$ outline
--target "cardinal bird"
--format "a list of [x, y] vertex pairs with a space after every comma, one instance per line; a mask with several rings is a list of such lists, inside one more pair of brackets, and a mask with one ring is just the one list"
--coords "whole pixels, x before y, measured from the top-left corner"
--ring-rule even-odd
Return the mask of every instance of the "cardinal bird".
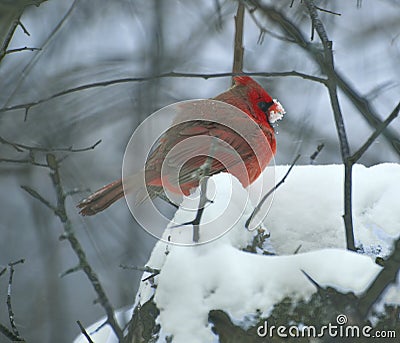
[[[176, 170], [171, 169], [171, 175], [160, 172], [166, 157], [176, 145], [189, 137], [205, 136], [211, 139], [216, 138], [225, 142], [240, 156], [241, 167], [237, 161], [230, 163], [233, 159], [226, 156], [228, 152], [222, 151], [218, 156], [218, 151], [214, 152], [207, 177], [222, 172], [227, 171], [237, 177], [244, 187], [254, 182], [269, 163], [276, 151], [276, 141], [272, 123], [281, 118], [285, 112], [280, 103], [274, 99], [254, 80], [248, 76], [236, 76], [232, 87], [226, 91], [216, 96], [213, 100], [217, 100], [236, 107], [246, 114], [245, 119], [251, 118], [260, 129], [240, 135], [230, 128], [217, 122], [202, 120], [185, 121], [168, 129], [160, 138], [157, 147], [151, 151], [144, 167], [145, 181], [148, 197], [153, 198], [158, 196], [165, 199], [164, 186], [171, 192], [189, 195], [191, 190], [199, 185], [199, 170], [206, 162], [208, 157], [204, 148], [196, 154], [182, 165], [176, 166]], [[124, 196], [124, 192], [122, 180], [117, 180], [101, 188], [83, 200], [77, 205], [82, 215], [93, 215], [105, 209]], [[135, 185], [134, 176], [125, 191], [140, 192]], [[168, 155], [168, 165], [174, 165], [176, 157]], [[235, 117], [231, 120], [241, 121]]]

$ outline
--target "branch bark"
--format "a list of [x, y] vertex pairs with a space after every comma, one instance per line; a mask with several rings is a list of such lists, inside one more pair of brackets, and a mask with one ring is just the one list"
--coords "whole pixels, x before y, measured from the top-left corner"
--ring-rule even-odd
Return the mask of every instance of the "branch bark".
[[[243, 3], [239, 1], [237, 12], [235, 18], [235, 29], [234, 48], [234, 52], [233, 65], [232, 70], [233, 74], [238, 74], [242, 73], [243, 69], [243, 58], [244, 54], [243, 41], [244, 17], [245, 8]], [[233, 78], [232, 80], [232, 86], [234, 83]]]
[[[107, 319], [106, 323], [110, 325], [115, 334], [121, 342], [123, 338], [123, 332], [118, 323], [115, 316], [115, 312], [96, 273], [89, 263], [85, 252], [75, 234], [70, 220], [67, 214], [65, 202], [68, 193], [65, 192], [62, 185], [60, 171], [60, 165], [55, 155], [50, 152], [46, 153], [46, 166], [50, 171], [51, 178], [57, 199], [56, 205], [53, 205], [45, 199], [36, 191], [25, 186], [24, 189], [33, 197], [41, 202], [52, 211], [59, 219], [63, 225], [64, 231], [60, 238], [69, 242], [71, 247], [78, 258], [78, 264], [76, 267], [69, 269], [65, 275], [77, 271], [81, 270], [85, 273], [98, 297], [95, 302], [100, 303], [106, 313]], [[20, 149], [27, 149], [28, 147], [20, 145], [15, 146]], [[85, 151], [86, 149], [81, 150]]]
[[368, 288], [364, 295], [360, 297], [358, 308], [360, 314], [362, 318], [366, 318], [369, 312], [369, 311], [376, 302], [387, 287], [392, 283], [396, 283], [396, 276], [399, 270], [400, 262], [400, 239], [397, 239], [394, 246], [394, 251], [390, 256], [384, 263], [384, 267], [373, 282]]
[[0, 4], [0, 63], [7, 53], [7, 49], [11, 41], [15, 31], [19, 25], [20, 25], [26, 34], [28, 34], [24, 26], [21, 24], [20, 19], [24, 11], [28, 6], [33, 5], [39, 6], [43, 2], [47, 0], [16, 0], [14, 1], [2, 1]]

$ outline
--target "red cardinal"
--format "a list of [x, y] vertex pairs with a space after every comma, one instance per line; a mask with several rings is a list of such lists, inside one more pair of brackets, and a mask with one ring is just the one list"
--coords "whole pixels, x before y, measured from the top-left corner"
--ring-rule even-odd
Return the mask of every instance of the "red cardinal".
[[[242, 163], [232, 162], [230, 166], [228, 161], [235, 161], [227, 155], [227, 151], [215, 151], [212, 155], [208, 176], [229, 170], [229, 172], [237, 177], [244, 187], [254, 182], [270, 161], [276, 150], [276, 142], [273, 128], [271, 124], [282, 117], [285, 111], [278, 101], [272, 98], [258, 83], [248, 76], [235, 76], [234, 84], [230, 89], [213, 99], [235, 106], [247, 114], [260, 128], [256, 133], [250, 132], [239, 135], [232, 129], [217, 122], [197, 120], [186, 121], [172, 127], [163, 134], [159, 140], [158, 145], [150, 154], [145, 164], [145, 181], [149, 198], [154, 198], [158, 196], [165, 198], [163, 186], [168, 188], [168, 191], [189, 195], [191, 190], [199, 185], [199, 170], [206, 162], [208, 158], [204, 150], [212, 146], [200, 149], [198, 153], [190, 156], [195, 156], [182, 165], [172, 166], [171, 175], [167, 173], [161, 176], [161, 168], [169, 152], [179, 143], [190, 137], [205, 136], [211, 139], [217, 138], [227, 143], [240, 157]], [[93, 215], [108, 207], [124, 195], [122, 180], [117, 180], [103, 187], [82, 201], [77, 205], [82, 215]], [[129, 191], [139, 191], [133, 181]], [[170, 158], [170, 153], [168, 165], [174, 164], [176, 159]], [[244, 172], [243, 164], [247, 172]]]

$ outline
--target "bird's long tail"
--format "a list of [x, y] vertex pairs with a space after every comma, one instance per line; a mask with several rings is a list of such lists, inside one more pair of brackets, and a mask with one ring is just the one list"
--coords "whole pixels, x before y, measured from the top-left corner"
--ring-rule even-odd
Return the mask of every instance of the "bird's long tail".
[[80, 202], [77, 206], [80, 210], [80, 214], [84, 216], [90, 216], [102, 211], [124, 196], [124, 193], [122, 184], [122, 180], [120, 179], [109, 184], [101, 188], [91, 195]]
[[124, 182], [120, 179], [104, 186], [86, 198], [79, 202], [77, 206], [80, 210], [80, 214], [84, 216], [89, 216], [94, 215], [104, 210], [123, 197], [127, 193], [135, 195], [135, 205], [138, 205], [144, 202], [150, 198], [154, 198], [158, 195], [157, 191], [160, 187], [154, 186], [156, 187], [150, 186], [146, 187], [144, 184], [144, 177], [143, 172], [139, 172], [125, 177]]

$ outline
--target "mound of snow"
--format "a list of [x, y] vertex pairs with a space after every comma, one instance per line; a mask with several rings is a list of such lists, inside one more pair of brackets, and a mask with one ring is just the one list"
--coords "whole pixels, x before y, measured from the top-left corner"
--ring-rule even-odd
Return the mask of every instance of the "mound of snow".
[[[148, 281], [142, 283], [137, 295], [137, 303], [144, 304], [152, 295], [160, 313], [157, 320], [164, 335], [173, 335], [175, 342], [213, 342], [216, 338], [208, 321], [209, 310], [222, 309], [232, 318], [240, 321], [261, 311], [263, 316], [267, 316], [272, 307], [287, 296], [297, 299], [308, 299], [317, 289], [304, 275], [303, 270], [322, 286], [331, 286], [342, 292], [362, 293], [374, 279], [380, 270], [371, 257], [345, 250], [345, 237], [343, 219], [343, 166], [332, 165], [328, 166], [296, 166], [285, 182], [277, 191], [268, 215], [264, 222], [271, 235], [270, 243], [279, 256], [270, 256], [248, 253], [241, 250], [252, 241], [254, 233], [246, 230], [244, 225], [253, 208], [248, 201], [241, 210], [242, 214], [228, 233], [210, 243], [194, 246], [180, 246], [158, 241], [146, 266], [162, 271], [155, 278], [156, 288]], [[366, 253], [387, 255], [390, 251], [392, 241], [400, 235], [400, 212], [398, 208], [398, 195], [400, 191], [400, 164], [383, 164], [369, 168], [359, 165], [355, 166], [353, 194], [355, 237], [358, 245], [362, 244]], [[203, 219], [218, 226], [230, 221], [233, 212], [225, 211], [227, 198], [234, 202], [241, 203], [246, 194], [240, 183], [228, 174], [219, 174], [212, 178], [216, 186], [217, 197], [204, 211]], [[96, 342], [116, 342], [115, 337], [109, 327], [105, 327], [91, 337]], [[400, 303], [400, 291], [393, 286], [389, 291], [387, 301]], [[182, 210], [178, 210], [173, 221], [183, 223], [194, 219]], [[184, 229], [168, 228], [165, 232], [165, 237], [172, 235], [189, 235]], [[276, 167], [277, 180], [286, 173], [288, 167]], [[88, 332], [94, 331], [105, 319], [88, 327]], [[129, 318], [131, 309], [118, 315]], [[74, 342], [85, 342], [85, 338], [80, 337]], [[300, 246], [300, 254], [292, 254]], [[227, 189], [226, 184], [232, 184], [232, 189]], [[151, 274], [145, 273], [144, 278]]]

